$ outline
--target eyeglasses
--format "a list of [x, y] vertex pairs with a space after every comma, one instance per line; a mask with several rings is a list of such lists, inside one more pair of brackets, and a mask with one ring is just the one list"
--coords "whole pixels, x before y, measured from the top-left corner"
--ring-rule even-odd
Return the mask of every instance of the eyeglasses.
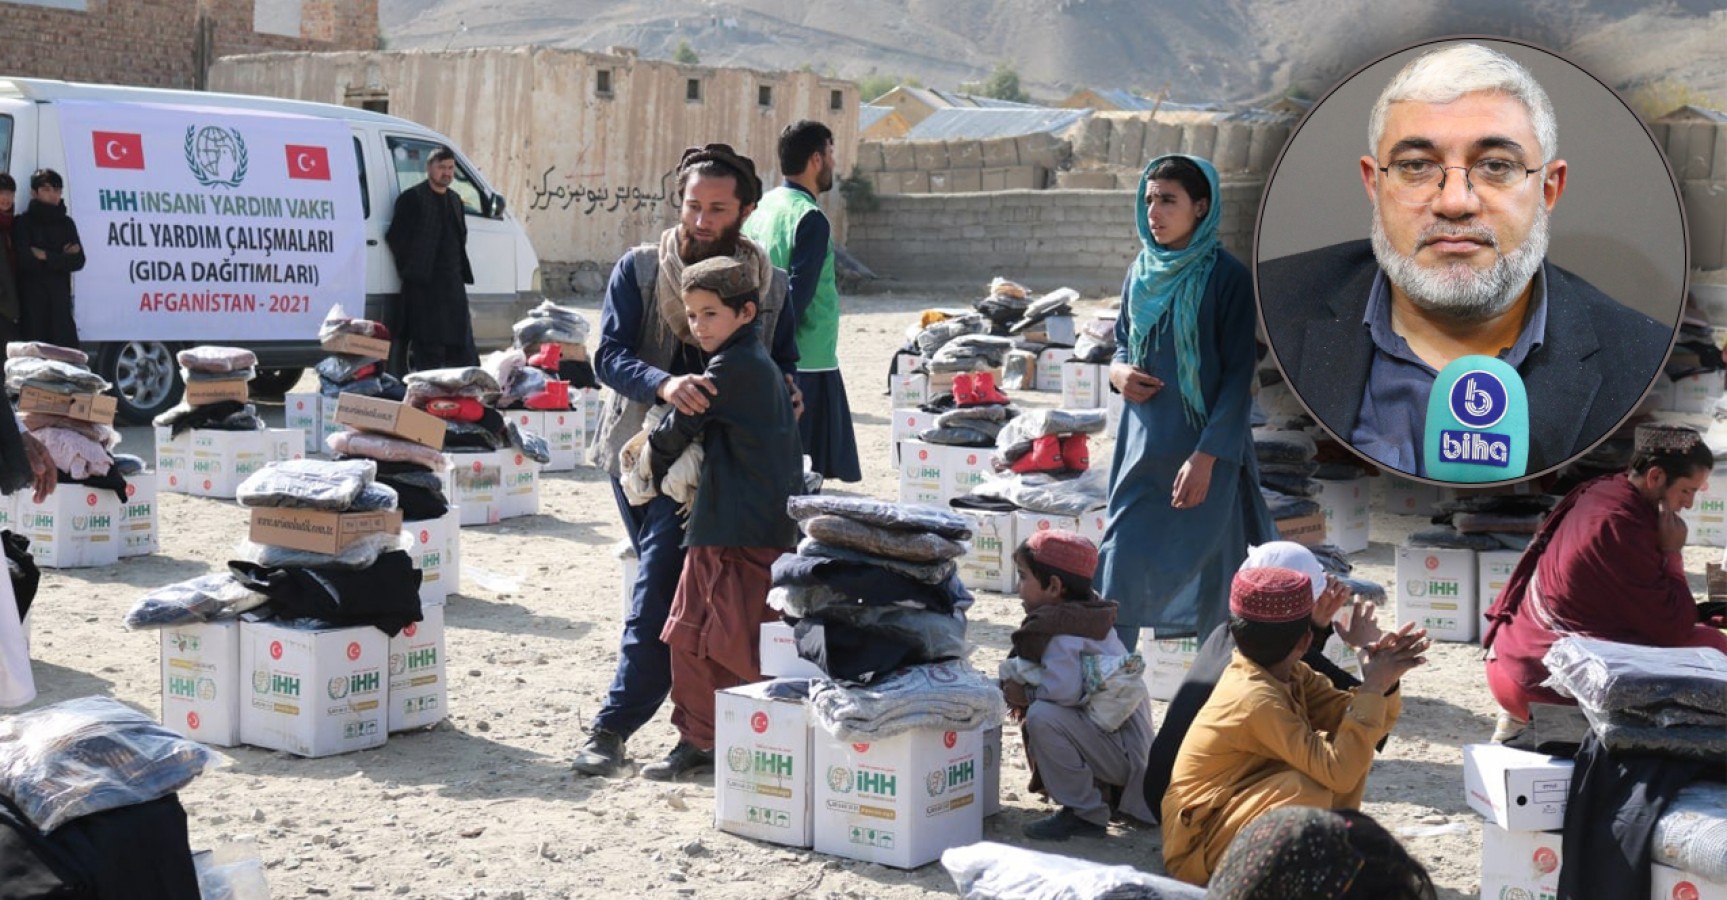
[[1505, 192], [1521, 186], [1531, 174], [1545, 168], [1545, 162], [1533, 167], [1508, 159], [1489, 157], [1477, 161], [1469, 166], [1444, 166], [1433, 160], [1421, 159], [1396, 160], [1378, 170], [1385, 175], [1392, 194], [1402, 202], [1415, 205], [1430, 203], [1443, 190], [1451, 169], [1464, 170], [1467, 188], [1472, 191]]

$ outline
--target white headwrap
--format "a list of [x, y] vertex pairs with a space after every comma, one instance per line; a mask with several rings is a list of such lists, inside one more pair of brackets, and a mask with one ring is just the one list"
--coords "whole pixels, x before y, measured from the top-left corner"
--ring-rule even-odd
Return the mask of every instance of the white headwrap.
[[1272, 567], [1287, 568], [1306, 575], [1310, 578], [1314, 597], [1316, 601], [1326, 588], [1326, 573], [1318, 560], [1308, 548], [1298, 543], [1287, 541], [1274, 541], [1250, 548], [1240, 568], [1245, 569]]

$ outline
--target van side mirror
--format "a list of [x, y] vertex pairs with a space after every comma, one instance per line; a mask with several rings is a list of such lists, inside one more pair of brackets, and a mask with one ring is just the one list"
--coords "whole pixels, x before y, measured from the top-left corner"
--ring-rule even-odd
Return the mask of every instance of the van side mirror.
[[503, 195], [499, 193], [492, 193], [489, 198], [489, 209], [487, 213], [490, 217], [497, 219], [503, 219], [505, 210], [505, 199]]

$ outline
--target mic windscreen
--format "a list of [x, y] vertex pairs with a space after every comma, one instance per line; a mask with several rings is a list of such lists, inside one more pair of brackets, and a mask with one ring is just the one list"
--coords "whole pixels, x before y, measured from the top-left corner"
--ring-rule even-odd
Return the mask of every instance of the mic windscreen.
[[1494, 357], [1473, 355], [1458, 358], [1439, 371], [1429, 398], [1424, 435], [1424, 475], [1437, 480], [1460, 483], [1496, 482], [1521, 478], [1526, 474], [1529, 447], [1527, 395], [1521, 378], [1513, 367]]

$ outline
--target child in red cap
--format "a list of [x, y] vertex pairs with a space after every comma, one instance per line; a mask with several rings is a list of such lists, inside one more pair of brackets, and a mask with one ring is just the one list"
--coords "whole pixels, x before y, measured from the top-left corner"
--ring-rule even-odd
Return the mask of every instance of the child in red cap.
[[1054, 814], [1027, 823], [1022, 831], [1033, 839], [1063, 841], [1075, 835], [1105, 836], [1113, 808], [1099, 785], [1119, 787], [1120, 811], [1144, 822], [1154, 818], [1144, 800], [1142, 783], [1153, 735], [1149, 705], [1139, 668], [1130, 668], [1105, 681], [1104, 674], [1131, 656], [1114, 632], [1117, 604], [1099, 599], [1091, 587], [1099, 553], [1090, 540], [1072, 532], [1052, 530], [1037, 533], [1019, 545], [1014, 554], [1026, 618], [1012, 636], [1012, 652], [1002, 668], [1003, 692], [1014, 718], [1022, 722], [1024, 742], [1032, 775], [1031, 791], [1045, 793], [1061, 807]]

